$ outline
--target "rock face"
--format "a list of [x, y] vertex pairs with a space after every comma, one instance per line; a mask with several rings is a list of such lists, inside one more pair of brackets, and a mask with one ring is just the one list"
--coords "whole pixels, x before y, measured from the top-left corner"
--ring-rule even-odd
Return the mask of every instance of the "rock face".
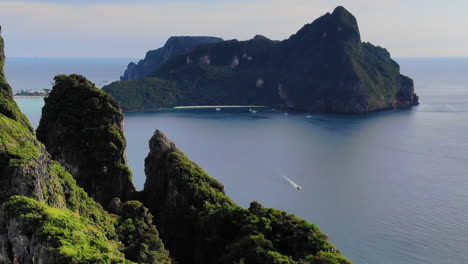
[[265, 208], [253, 201], [249, 209], [245, 209], [238, 206], [224, 194], [223, 186], [186, 157], [162, 132], [156, 131], [150, 142], [150, 152], [145, 161], [145, 169], [147, 176], [144, 192], [144, 201], [155, 216], [156, 222], [162, 237], [175, 259], [181, 263], [326, 263], [337, 263], [346, 264], [350, 262], [341, 255], [320, 231], [316, 226], [294, 216], [278, 210]]
[[37, 130], [37, 138], [42, 141], [53, 158], [61, 163], [75, 178], [80, 186], [96, 200], [106, 207], [113, 198], [118, 197], [125, 201], [134, 190], [132, 182], [132, 175], [126, 164], [125, 150], [126, 144], [123, 132], [123, 115], [118, 105], [109, 95], [98, 89], [81, 75], [57, 75], [55, 79], [55, 84], [44, 106], [39, 126]]
[[306, 25], [288, 39], [283, 41], [273, 41], [259, 35], [248, 41], [240, 41], [234, 40], [200, 46], [186, 56], [170, 59], [148, 78], [136, 81], [113, 83], [103, 88], [116, 99], [124, 110], [149, 109], [171, 107], [181, 105], [246, 105], [251, 104], [291, 108], [313, 112], [349, 113], [358, 114], [380, 110], [412, 106], [418, 104], [418, 97], [415, 95], [413, 81], [399, 72], [399, 66], [385, 49], [361, 42], [360, 34], [355, 17], [342, 7], [337, 7], [331, 14], [329, 13]]
[[142, 79], [149, 76], [158, 69], [163, 64], [170, 59], [179, 55], [188, 53], [200, 45], [208, 43], [214, 43], [223, 41], [223, 39], [214, 37], [178, 36], [180, 37], [170, 37], [162, 48], [154, 50], [148, 51], [144, 60], [139, 61], [138, 64], [132, 63], [129, 64], [124, 74], [120, 79], [122, 81], [135, 80]]

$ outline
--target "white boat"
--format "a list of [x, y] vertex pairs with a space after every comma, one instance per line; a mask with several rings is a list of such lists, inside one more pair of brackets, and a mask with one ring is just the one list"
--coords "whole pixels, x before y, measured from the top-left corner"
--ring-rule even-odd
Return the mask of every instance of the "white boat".
[[250, 109], [249, 108], [249, 112], [252, 112], [254, 110]]
[[254, 110], [250, 111], [255, 114], [256, 113], [258, 112]]
[[221, 111], [221, 109], [220, 108], [216, 108], [216, 111]]
[[286, 116], [289, 114], [287, 112], [283, 114]]
[[293, 187], [298, 190], [302, 190], [302, 187], [300, 186], [289, 178], [287, 176], [283, 175], [282, 174], [283, 179], [284, 179]]
[[313, 116], [309, 115], [306, 115], [306, 118], [311, 118]]

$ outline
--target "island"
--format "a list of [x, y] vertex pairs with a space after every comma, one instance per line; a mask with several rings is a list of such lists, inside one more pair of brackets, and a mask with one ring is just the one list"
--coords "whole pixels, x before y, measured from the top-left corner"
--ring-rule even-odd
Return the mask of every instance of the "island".
[[194, 51], [169, 59], [148, 77], [141, 79], [115, 82], [102, 88], [120, 104], [124, 111], [166, 108], [178, 106], [217, 105], [260, 105], [323, 113], [360, 114], [386, 109], [392, 109], [410, 107], [418, 104], [418, 96], [415, 94], [413, 80], [401, 74], [399, 66], [392, 58], [386, 49], [361, 41], [358, 25], [354, 16], [343, 7], [337, 7], [332, 13], [328, 13], [303, 27], [289, 38], [282, 41], [275, 41], [259, 34], [250, 40], [244, 41], [233, 40], [199, 45]]
[[47, 97], [49, 94], [51, 90], [51, 89], [33, 90], [26, 90], [22, 89], [14, 94], [15, 97]]

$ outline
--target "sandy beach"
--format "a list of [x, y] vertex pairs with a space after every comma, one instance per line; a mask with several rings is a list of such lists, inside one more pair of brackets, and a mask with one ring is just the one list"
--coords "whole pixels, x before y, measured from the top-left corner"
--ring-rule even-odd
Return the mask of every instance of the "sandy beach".
[[266, 106], [254, 105], [206, 105], [204, 106], [177, 106], [172, 108], [178, 109], [195, 108], [245, 108], [249, 107], [254, 108], [261, 108]]

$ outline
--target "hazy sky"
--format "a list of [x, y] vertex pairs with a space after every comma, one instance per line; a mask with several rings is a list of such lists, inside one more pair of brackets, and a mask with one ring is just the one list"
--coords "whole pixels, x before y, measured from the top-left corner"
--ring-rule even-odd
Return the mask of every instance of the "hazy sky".
[[468, 56], [468, 0], [274, 0], [205, 0], [199, 1], [175, 0], [56, 0], [4, 1], [0, 0], [0, 23], [3, 28], [2, 33], [7, 45], [7, 56], [16, 57], [119, 57], [136, 58], [143, 57], [146, 51], [162, 46], [167, 38], [172, 35], [208, 35], [231, 39], [246, 40], [257, 34], [280, 40], [287, 38], [305, 24], [334, 9], [338, 5], [342, 5], [357, 17], [360, 28], [362, 39], [387, 48], [394, 57], [427, 57]]

